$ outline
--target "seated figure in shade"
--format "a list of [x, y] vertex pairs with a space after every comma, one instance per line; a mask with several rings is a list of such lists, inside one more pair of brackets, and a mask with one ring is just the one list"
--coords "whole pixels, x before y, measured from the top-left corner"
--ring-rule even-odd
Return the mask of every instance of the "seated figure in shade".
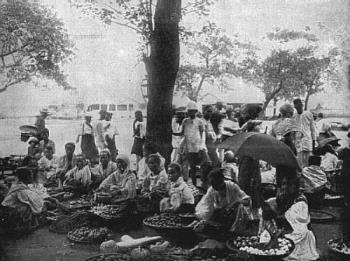
[[111, 161], [111, 157], [110, 153], [108, 149], [102, 149], [100, 153], [100, 162], [98, 166], [94, 168], [91, 169], [92, 175], [92, 180], [94, 184], [98, 187], [101, 182], [105, 179], [111, 174], [117, 170], [117, 165], [115, 162]]
[[131, 199], [136, 197], [136, 176], [134, 172], [130, 170], [130, 161], [128, 155], [119, 154], [116, 159], [117, 170], [111, 174], [104, 180], [103, 180], [98, 189], [99, 191], [103, 191], [111, 193], [114, 198], [121, 199]]
[[46, 182], [55, 179], [56, 170], [58, 166], [58, 162], [59, 158], [55, 155], [51, 146], [47, 146], [44, 151], [44, 156], [40, 158], [39, 162], [38, 160], [38, 165], [41, 178], [43, 178]]
[[71, 142], [65, 144], [65, 155], [61, 157], [60, 157], [56, 171], [56, 175], [62, 182], [65, 178], [65, 174], [70, 170], [73, 169], [76, 165], [76, 155], [74, 154], [75, 148], [75, 144]]
[[84, 155], [80, 154], [76, 156], [76, 166], [65, 174], [65, 179], [63, 185], [70, 185], [78, 187], [83, 187], [88, 188], [91, 183], [91, 173], [89, 165], [87, 165], [85, 159]]
[[53, 152], [54, 155], [55, 153], [55, 143], [50, 139], [49, 138], [49, 131], [46, 127], [42, 132], [41, 135], [42, 140], [40, 140], [39, 145], [41, 151], [44, 152], [45, 148], [48, 146], [50, 146], [52, 148]]
[[181, 168], [179, 164], [175, 163], [171, 163], [168, 168], [168, 172], [170, 183], [169, 197], [162, 199], [160, 203], [160, 212], [168, 212], [175, 213], [182, 212], [184, 213], [189, 212], [193, 212], [194, 208], [194, 197], [191, 190], [183, 179], [181, 172]]

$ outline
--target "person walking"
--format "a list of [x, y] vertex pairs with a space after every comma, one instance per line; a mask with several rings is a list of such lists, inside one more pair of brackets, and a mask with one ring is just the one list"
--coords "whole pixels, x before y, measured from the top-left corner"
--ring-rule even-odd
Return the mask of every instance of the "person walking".
[[312, 152], [315, 148], [316, 140], [316, 133], [314, 119], [312, 113], [308, 111], [303, 110], [303, 104], [300, 98], [293, 100], [294, 107], [297, 112], [293, 117], [295, 119], [297, 126], [302, 130], [303, 136], [301, 142], [301, 150], [297, 154], [298, 158], [302, 168], [308, 165], [308, 159]]

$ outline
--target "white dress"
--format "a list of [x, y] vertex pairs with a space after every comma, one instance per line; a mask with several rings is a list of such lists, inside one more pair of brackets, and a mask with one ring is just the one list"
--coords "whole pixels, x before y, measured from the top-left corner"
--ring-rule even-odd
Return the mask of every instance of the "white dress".
[[313, 232], [309, 230], [307, 226], [310, 221], [310, 218], [308, 210], [308, 204], [304, 201], [300, 201], [293, 204], [285, 213], [285, 217], [291, 226], [294, 232], [284, 235], [293, 241], [295, 245], [294, 251], [287, 257], [283, 260], [293, 260], [304, 261], [315, 260], [319, 258], [319, 255], [316, 249], [316, 241]]

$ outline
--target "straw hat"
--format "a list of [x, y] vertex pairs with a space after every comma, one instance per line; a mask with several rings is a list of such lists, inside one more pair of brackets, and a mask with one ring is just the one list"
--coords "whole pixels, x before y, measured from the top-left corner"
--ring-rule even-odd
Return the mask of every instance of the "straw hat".
[[36, 143], [40, 141], [35, 137], [31, 137], [28, 141], [28, 145], [29, 144], [32, 142], [36, 142]]
[[191, 110], [195, 110], [198, 111], [198, 107], [196, 103], [192, 101], [189, 101], [188, 105], [187, 106], [187, 111]]

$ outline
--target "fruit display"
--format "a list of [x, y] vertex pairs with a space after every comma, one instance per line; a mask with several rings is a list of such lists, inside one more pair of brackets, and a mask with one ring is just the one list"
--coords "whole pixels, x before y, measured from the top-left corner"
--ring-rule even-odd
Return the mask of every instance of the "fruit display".
[[109, 229], [105, 227], [99, 228], [90, 228], [85, 226], [73, 230], [68, 233], [67, 235], [68, 239], [69, 239], [75, 242], [82, 243], [98, 243], [102, 242], [109, 237], [110, 233]]
[[252, 255], [261, 256], [287, 256], [294, 250], [294, 245], [292, 241], [286, 238], [278, 238], [277, 240], [278, 244], [276, 248], [268, 248], [268, 245], [259, 243], [259, 237], [255, 236], [250, 237], [238, 237], [234, 239], [227, 242], [227, 247], [230, 249], [242, 251]]
[[182, 219], [179, 215], [174, 214], [170, 214], [166, 213], [166, 214], [155, 215], [147, 218], [143, 220], [144, 225], [154, 228], [165, 229], [193, 229], [188, 227], [187, 228], [188, 223], [183, 221], [183, 217]]
[[102, 218], [107, 219], [111, 219], [120, 218], [124, 213], [125, 215], [126, 211], [127, 205], [125, 204], [111, 205], [107, 205], [99, 204], [96, 206], [92, 207], [92, 208], [90, 212]]
[[327, 243], [330, 249], [336, 252], [347, 255], [350, 255], [350, 247], [346, 245], [343, 241], [343, 239], [333, 239], [329, 241]]
[[88, 215], [86, 212], [80, 211], [68, 216], [63, 216], [59, 217], [56, 221], [51, 224], [49, 228], [51, 232], [57, 233], [61, 233], [65, 234], [74, 229], [85, 225], [89, 222], [88, 219]]
[[91, 257], [85, 260], [88, 261], [130, 261], [131, 259], [131, 257], [129, 255], [125, 254], [102, 254], [104, 255], [99, 255]]

